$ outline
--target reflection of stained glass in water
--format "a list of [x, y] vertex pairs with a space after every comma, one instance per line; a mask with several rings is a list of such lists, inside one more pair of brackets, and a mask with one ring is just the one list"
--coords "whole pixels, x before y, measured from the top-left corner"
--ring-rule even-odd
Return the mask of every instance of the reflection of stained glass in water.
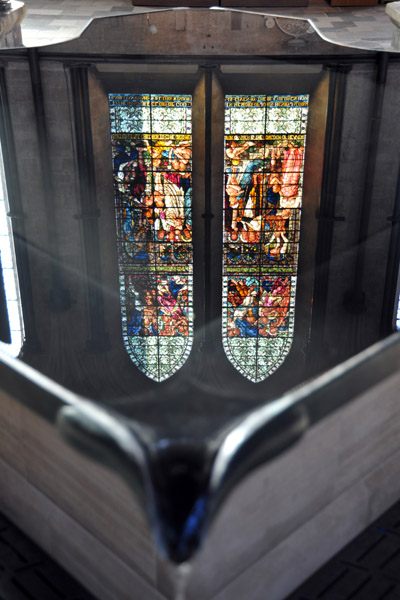
[[303, 177], [304, 154], [308, 107], [308, 96], [226, 96], [225, 125], [224, 245], [223, 274], [223, 341], [226, 354], [237, 370], [252, 381], [261, 381], [274, 372], [284, 360], [290, 349], [293, 337], [296, 285]]
[[113, 163], [123, 335], [128, 354], [141, 371], [153, 380], [161, 381], [173, 375], [185, 362], [190, 352], [193, 335], [192, 260], [191, 161], [191, 96], [109, 94], [113, 154]]

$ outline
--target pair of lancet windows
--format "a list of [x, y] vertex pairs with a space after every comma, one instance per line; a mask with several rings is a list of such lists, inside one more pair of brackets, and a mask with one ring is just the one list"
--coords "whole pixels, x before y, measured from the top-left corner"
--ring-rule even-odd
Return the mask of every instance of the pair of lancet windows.
[[[223, 212], [223, 231], [220, 236], [223, 247], [221, 270], [223, 282], [221, 304], [223, 344], [227, 358], [241, 374], [252, 381], [264, 380], [279, 367], [289, 352], [293, 338], [304, 160], [308, 106], [308, 95], [225, 96], [224, 193], [215, 209]], [[177, 372], [191, 353], [194, 328], [193, 294], [193, 250], [192, 187], [192, 99], [190, 95], [127, 94], [109, 94], [110, 109], [123, 335], [126, 349], [134, 364], [146, 375], [156, 381], [162, 381]]]

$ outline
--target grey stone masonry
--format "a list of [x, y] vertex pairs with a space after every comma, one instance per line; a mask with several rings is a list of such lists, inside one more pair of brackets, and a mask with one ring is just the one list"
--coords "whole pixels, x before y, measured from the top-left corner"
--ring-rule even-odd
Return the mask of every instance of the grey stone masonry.
[[386, 5], [386, 13], [389, 17], [394, 26], [393, 30], [392, 43], [392, 48], [397, 51], [400, 51], [400, 1], [396, 2], [393, 2]]

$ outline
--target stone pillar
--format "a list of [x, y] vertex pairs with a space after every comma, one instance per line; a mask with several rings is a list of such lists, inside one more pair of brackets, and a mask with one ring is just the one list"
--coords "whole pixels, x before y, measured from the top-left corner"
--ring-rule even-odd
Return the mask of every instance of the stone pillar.
[[80, 211], [77, 217], [81, 222], [81, 229], [85, 255], [89, 326], [89, 337], [86, 347], [89, 352], [103, 352], [109, 349], [109, 341], [105, 325], [103, 288], [100, 255], [100, 243], [98, 221], [100, 214], [97, 203], [94, 161], [88, 80], [88, 71], [89, 65], [83, 64], [69, 67], [71, 85], [76, 153], [80, 201]]
[[43, 187], [43, 197], [46, 214], [47, 236], [50, 260], [49, 266], [51, 275], [51, 288], [48, 303], [50, 309], [54, 312], [63, 312], [70, 309], [71, 305], [70, 294], [64, 283], [64, 267], [57, 229], [57, 222], [54, 202], [55, 194], [55, 189], [52, 172], [50, 166], [50, 156], [41, 73], [37, 49], [29, 49], [28, 53], [32, 90], [32, 96], [35, 112], [41, 175]]
[[386, 13], [394, 25], [392, 37], [392, 48], [398, 52], [400, 49], [400, 1], [396, 2], [391, 2], [386, 5]]
[[22, 46], [22, 40], [20, 24], [24, 17], [26, 12], [26, 8], [24, 3], [16, 0], [0, 0], [0, 48]]

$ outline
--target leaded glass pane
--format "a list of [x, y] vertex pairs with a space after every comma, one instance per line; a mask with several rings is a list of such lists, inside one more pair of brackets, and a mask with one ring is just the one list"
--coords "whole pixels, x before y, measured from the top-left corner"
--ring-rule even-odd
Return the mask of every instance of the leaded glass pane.
[[224, 241], [223, 276], [223, 341], [226, 354], [237, 370], [252, 381], [261, 381], [274, 372], [286, 357], [292, 344], [294, 324], [296, 283], [300, 227], [305, 139], [309, 96], [226, 96], [225, 127]]
[[191, 172], [191, 96], [109, 94], [113, 155], [113, 163], [123, 335], [126, 348], [132, 360], [142, 372], [155, 381], [161, 381], [169, 377], [181, 367], [189, 355], [193, 339], [192, 247]]

